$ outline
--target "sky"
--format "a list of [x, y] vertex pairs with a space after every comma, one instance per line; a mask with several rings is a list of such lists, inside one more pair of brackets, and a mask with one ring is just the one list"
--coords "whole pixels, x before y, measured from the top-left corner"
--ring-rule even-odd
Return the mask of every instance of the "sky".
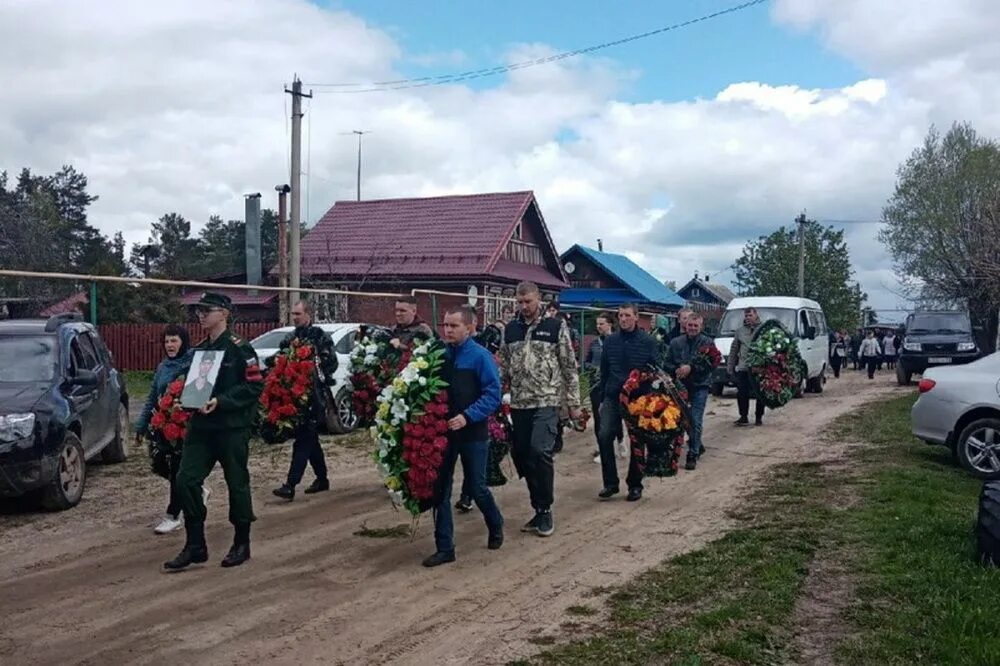
[[178, 0], [168, 3], [136, 3], [125, 0], [3, 0], [0, 11], [0, 169], [49, 173], [68, 162], [87, 174], [96, 201], [90, 220], [107, 235], [120, 230], [131, 243], [147, 240], [151, 222], [167, 212], [180, 212], [199, 228], [213, 214], [241, 218], [244, 193], [264, 192], [264, 205], [276, 206], [273, 186], [288, 181], [288, 85], [296, 72], [316, 95], [305, 103], [304, 216], [313, 224], [335, 201], [355, 196], [356, 129], [365, 130], [362, 195], [372, 198], [533, 189], [559, 250], [603, 238], [606, 250], [625, 254], [662, 279], [684, 284], [697, 270], [725, 283], [744, 243], [791, 221], [799, 213], [844, 227], [859, 281], [885, 319], [900, 318], [888, 310], [906, 308], [891, 261], [877, 240], [879, 212], [894, 188], [896, 169], [921, 142], [930, 128], [967, 120], [983, 135], [1000, 137], [1000, 15], [989, 0], [773, 0], [717, 18], [574, 58], [446, 85], [352, 94], [319, 84], [373, 82], [449, 74], [532, 60], [664, 27], [738, 5], [740, 0], [572, 1], [477, 3], [389, 0]]

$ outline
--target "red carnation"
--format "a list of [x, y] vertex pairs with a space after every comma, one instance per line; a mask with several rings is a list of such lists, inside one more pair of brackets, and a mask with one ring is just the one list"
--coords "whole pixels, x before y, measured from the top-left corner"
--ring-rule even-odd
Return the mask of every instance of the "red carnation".
[[184, 381], [181, 379], [177, 379], [168, 385], [168, 389], [167, 394], [174, 396], [179, 396], [183, 391]]
[[174, 410], [170, 418], [171, 421], [176, 424], [182, 424], [186, 422], [189, 418], [189, 414], [183, 410]]
[[150, 421], [150, 425], [155, 428], [162, 428], [166, 421], [164, 414], [160, 410], [153, 413]]
[[167, 423], [163, 429], [163, 436], [169, 441], [175, 441], [180, 439], [182, 432], [181, 428], [177, 425], [173, 423]]
[[163, 410], [168, 410], [173, 404], [173, 397], [165, 395], [159, 399], [158, 403], [158, 407]]

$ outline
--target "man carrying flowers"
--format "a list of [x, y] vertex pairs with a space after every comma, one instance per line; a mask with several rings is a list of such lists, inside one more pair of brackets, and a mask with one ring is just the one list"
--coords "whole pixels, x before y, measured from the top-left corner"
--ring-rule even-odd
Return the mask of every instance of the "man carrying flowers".
[[470, 338], [470, 328], [474, 330], [476, 315], [472, 308], [462, 307], [445, 313], [443, 325], [447, 362], [445, 376], [448, 383], [448, 447], [442, 471], [443, 494], [435, 510], [435, 553], [424, 560], [424, 567], [433, 567], [455, 561], [454, 528], [450, 502], [455, 464], [461, 458], [465, 482], [463, 486], [482, 513], [489, 533], [487, 547], [494, 551], [503, 545], [503, 518], [487, 485], [486, 475], [489, 452], [488, 418], [497, 411], [501, 402], [501, 384], [496, 364], [490, 352]]
[[[598, 393], [604, 399], [601, 408], [601, 423], [598, 435], [603, 481], [603, 487], [598, 496], [607, 500], [619, 492], [619, 480], [615, 456], [614, 443], [622, 418], [621, 391], [632, 370], [645, 370], [651, 365], [658, 365], [660, 347], [653, 337], [638, 327], [638, 307], [631, 303], [620, 306], [618, 311], [619, 331], [607, 337], [601, 358], [599, 374]], [[629, 489], [627, 500], [633, 502], [641, 499], [643, 473], [638, 456], [632, 455], [626, 482]]]
[[721, 360], [721, 354], [715, 346], [713, 339], [703, 333], [703, 318], [698, 313], [691, 313], [685, 323], [686, 333], [671, 340], [665, 362], [665, 369], [684, 385], [687, 391], [690, 408], [691, 429], [685, 468], [693, 471], [703, 450], [702, 443], [703, 422], [713, 370], [718, 366]]
[[[754, 392], [752, 380], [748, 363], [748, 355], [757, 329], [761, 323], [758, 313], [755, 308], [749, 307], [744, 310], [744, 318], [743, 325], [736, 330], [728, 359], [727, 368], [730, 375], [734, 377], [738, 392], [737, 401], [740, 416], [734, 425], [738, 426], [746, 426], [750, 423], [748, 419], [750, 399]], [[755, 401], [755, 425], [761, 425], [766, 404], [758, 397]]]
[[581, 417], [579, 381], [576, 358], [567, 324], [561, 318], [544, 318], [539, 288], [531, 282], [521, 282], [515, 293], [521, 315], [506, 327], [500, 357], [504, 383], [510, 386], [512, 427], [513, 431], [511, 456], [519, 475], [525, 479], [535, 515], [521, 530], [548, 537], [555, 532], [551, 509], [554, 499], [554, 473], [553, 450], [559, 426], [559, 412], [562, 405], [567, 405], [572, 419], [577, 420]]
[[[301, 482], [307, 464], [311, 465], [316, 478], [303, 492], [310, 494], [329, 490], [330, 486], [324, 453], [319, 441], [319, 425], [324, 416], [328, 387], [333, 382], [338, 363], [332, 340], [326, 332], [312, 323], [314, 313], [311, 303], [300, 301], [293, 306], [291, 314], [295, 329], [284, 338], [279, 346], [279, 352], [267, 360], [270, 367], [282, 355], [287, 355], [289, 349], [296, 349], [296, 355], [305, 359], [313, 366], [309, 369], [312, 379], [311, 385], [305, 388], [307, 398], [299, 413], [290, 466], [286, 481], [283, 485], [273, 491], [274, 495], [290, 501], [294, 499], [296, 485]], [[301, 389], [296, 385], [293, 392]]]

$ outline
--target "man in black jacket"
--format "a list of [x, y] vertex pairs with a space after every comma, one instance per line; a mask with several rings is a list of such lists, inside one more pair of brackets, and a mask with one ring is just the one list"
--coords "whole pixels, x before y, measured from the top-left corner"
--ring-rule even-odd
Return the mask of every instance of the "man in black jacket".
[[[315, 481], [303, 492], [310, 494], [329, 490], [328, 473], [324, 453], [319, 441], [319, 422], [324, 416], [326, 396], [322, 393], [328, 391], [338, 364], [332, 340], [326, 332], [312, 323], [313, 311], [312, 305], [304, 300], [294, 304], [291, 315], [296, 328], [283, 339], [279, 347], [279, 355], [289, 348], [295, 339], [313, 347], [315, 356], [318, 360], [318, 371], [314, 378], [309, 401], [302, 415], [301, 423], [295, 435], [291, 461], [286, 483], [273, 491], [274, 495], [290, 501], [294, 499], [296, 485], [301, 482], [307, 464], [311, 465], [316, 476]], [[270, 367], [275, 361], [277, 354], [267, 360]]]
[[[603, 488], [598, 497], [607, 500], [619, 492], [619, 480], [615, 457], [614, 444], [617, 428], [622, 419], [620, 395], [623, 386], [632, 370], [643, 369], [658, 362], [658, 346], [654, 338], [638, 327], [638, 307], [633, 304], [624, 304], [618, 310], [619, 331], [608, 337], [605, 343], [601, 359], [599, 385], [603, 403], [601, 407], [601, 427], [598, 436], [602, 468]], [[638, 501], [642, 495], [642, 471], [633, 455], [630, 461], [626, 482], [629, 489], [627, 501]]]
[[702, 435], [704, 414], [707, 403], [713, 368], [710, 364], [695, 362], [702, 349], [715, 346], [714, 340], [703, 333], [703, 318], [697, 314], [692, 314], [686, 321], [686, 334], [673, 339], [670, 343], [665, 363], [665, 369], [684, 385], [687, 391], [692, 422], [685, 469], [690, 470], [696, 469], [697, 462], [702, 452]]

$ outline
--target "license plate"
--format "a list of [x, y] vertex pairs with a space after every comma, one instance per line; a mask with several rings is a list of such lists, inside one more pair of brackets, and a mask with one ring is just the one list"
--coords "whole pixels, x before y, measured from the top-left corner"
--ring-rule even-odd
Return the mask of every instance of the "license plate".
[[947, 364], [952, 362], [952, 358], [948, 357], [931, 357], [928, 359], [930, 364]]

